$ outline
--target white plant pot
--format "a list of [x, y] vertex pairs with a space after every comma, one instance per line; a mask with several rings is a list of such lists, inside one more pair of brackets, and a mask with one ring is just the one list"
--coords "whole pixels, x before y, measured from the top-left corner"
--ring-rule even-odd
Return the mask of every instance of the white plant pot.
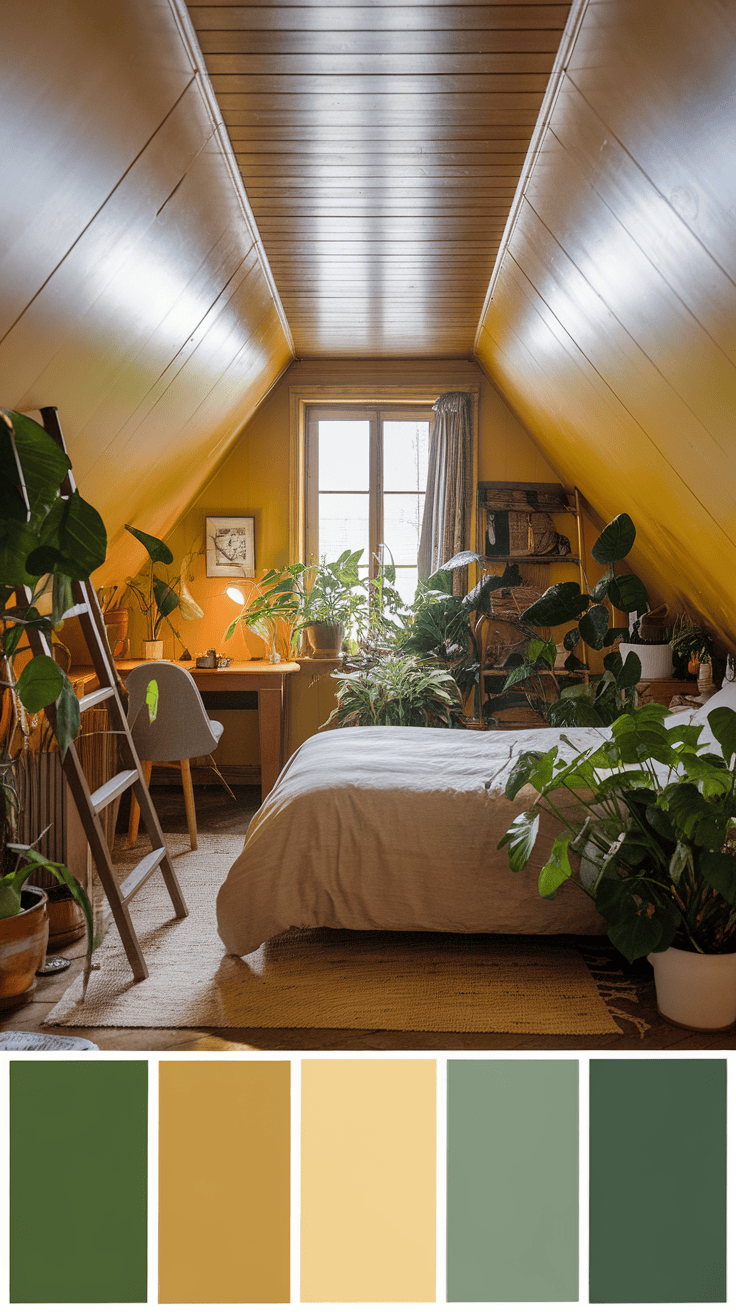
[[671, 947], [665, 951], [650, 954], [648, 958], [654, 970], [658, 1010], [662, 1016], [680, 1026], [693, 1030], [710, 1031], [729, 1029], [736, 1021], [736, 952], [718, 955], [697, 953]]
[[308, 636], [314, 658], [330, 658], [337, 659], [341, 652], [344, 635], [344, 626], [325, 623], [316, 623], [309, 626], [308, 631]]
[[157, 640], [153, 641], [144, 641], [144, 659], [148, 661], [155, 661], [163, 659], [163, 640]]
[[633, 653], [638, 656], [641, 663], [642, 672], [641, 679], [658, 679], [671, 677], [674, 669], [672, 658], [672, 651], [669, 643], [657, 644], [638, 644], [621, 642], [619, 646], [619, 653], [624, 663], [629, 653]]

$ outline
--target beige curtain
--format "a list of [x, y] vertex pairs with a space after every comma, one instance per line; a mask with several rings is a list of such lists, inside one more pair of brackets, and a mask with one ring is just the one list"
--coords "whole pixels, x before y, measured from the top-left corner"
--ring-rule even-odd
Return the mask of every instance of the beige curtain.
[[[419, 579], [427, 578], [456, 553], [467, 548], [471, 515], [472, 493], [472, 394], [455, 392], [441, 395], [433, 407], [436, 414], [430, 445], [427, 487], [418, 558]], [[453, 592], [463, 594], [466, 590], [467, 570], [455, 570], [453, 577]]]

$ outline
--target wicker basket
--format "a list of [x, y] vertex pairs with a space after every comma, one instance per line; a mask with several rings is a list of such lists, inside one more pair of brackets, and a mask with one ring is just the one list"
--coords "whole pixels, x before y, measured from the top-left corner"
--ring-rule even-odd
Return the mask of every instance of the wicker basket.
[[497, 618], [495, 614], [484, 621], [483, 638], [485, 643], [487, 668], [501, 668], [509, 656], [517, 652], [523, 652], [528, 643], [528, 636], [520, 630], [516, 624], [511, 621], [501, 618]]
[[500, 619], [518, 620], [524, 611], [535, 601], [543, 595], [544, 589], [527, 584], [520, 586], [500, 589], [490, 595], [491, 614]]

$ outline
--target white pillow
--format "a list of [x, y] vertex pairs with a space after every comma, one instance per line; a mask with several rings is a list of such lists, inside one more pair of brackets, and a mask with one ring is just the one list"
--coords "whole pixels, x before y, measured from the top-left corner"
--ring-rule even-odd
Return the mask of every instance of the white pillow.
[[696, 710], [692, 717], [692, 723], [705, 725], [709, 714], [719, 707], [726, 706], [736, 712], [736, 681], [732, 682], [724, 682], [720, 690], [711, 697], [703, 706]]

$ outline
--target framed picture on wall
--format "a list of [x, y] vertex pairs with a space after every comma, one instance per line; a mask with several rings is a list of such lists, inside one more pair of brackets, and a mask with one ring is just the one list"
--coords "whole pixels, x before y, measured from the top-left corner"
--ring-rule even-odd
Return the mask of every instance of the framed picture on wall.
[[228, 577], [255, 578], [255, 517], [206, 517], [205, 533], [206, 547], [206, 577]]

